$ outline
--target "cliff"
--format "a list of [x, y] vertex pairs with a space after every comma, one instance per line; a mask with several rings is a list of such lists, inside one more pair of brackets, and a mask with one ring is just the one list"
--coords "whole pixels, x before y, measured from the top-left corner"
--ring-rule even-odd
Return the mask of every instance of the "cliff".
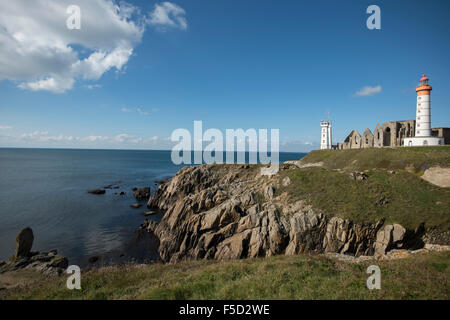
[[[156, 191], [149, 200], [147, 207], [163, 211], [164, 215], [159, 223], [147, 220], [142, 226], [159, 239], [159, 252], [163, 262], [177, 262], [183, 260], [212, 259], [223, 260], [280, 255], [295, 255], [301, 253], [337, 253], [358, 256], [382, 255], [393, 249], [418, 249], [429, 243], [449, 244], [449, 188], [439, 188], [423, 180], [416, 173], [400, 168], [395, 171], [388, 167], [375, 166], [362, 172], [354, 171], [354, 160], [352, 167], [327, 168], [323, 163], [310, 161], [311, 154], [301, 161], [281, 165], [279, 174], [269, 177], [260, 175], [260, 165], [230, 165], [220, 164], [185, 167]], [[343, 157], [346, 151], [339, 151]]]

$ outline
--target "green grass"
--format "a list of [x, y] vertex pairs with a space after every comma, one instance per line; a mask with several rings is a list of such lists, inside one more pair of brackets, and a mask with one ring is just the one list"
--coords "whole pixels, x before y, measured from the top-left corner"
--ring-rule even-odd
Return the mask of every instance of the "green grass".
[[[282, 171], [280, 180], [287, 176], [291, 178], [291, 185], [277, 189], [277, 195], [287, 191], [292, 200], [305, 199], [315, 208], [327, 215], [349, 219], [356, 223], [371, 223], [383, 218], [388, 222], [398, 223], [407, 228], [414, 229], [421, 223], [425, 221], [426, 227], [438, 227], [446, 231], [450, 226], [450, 188], [440, 188], [425, 181], [416, 175], [404, 170], [399, 170], [394, 174], [382, 169], [367, 171], [368, 179], [361, 181], [357, 181], [349, 177], [349, 172], [319, 168], [305, 168]], [[387, 204], [381, 205], [377, 202], [383, 197], [389, 201]]]
[[433, 165], [440, 165], [446, 167], [450, 167], [450, 146], [441, 146], [439, 147], [408, 147], [386, 148], [353, 149], [349, 150], [318, 150], [312, 151], [302, 159], [302, 163], [306, 163], [323, 162], [325, 167], [331, 169], [346, 168], [356, 170], [364, 170], [377, 168], [394, 169], [404, 169], [410, 166], [417, 172], [423, 171]]
[[[404, 259], [356, 264], [339, 261], [321, 256], [280, 256], [265, 258], [240, 260], [229, 262], [207, 261], [185, 262], [173, 265], [159, 265], [112, 267], [107, 267], [87, 272], [82, 274], [82, 290], [68, 290], [65, 285], [66, 277], [45, 279], [41, 276], [33, 283], [24, 287], [0, 291], [0, 298], [7, 299], [450, 299], [450, 289], [448, 281], [450, 277], [450, 252], [417, 254]], [[366, 285], [367, 276], [366, 269], [369, 264], [375, 264], [381, 267], [381, 290], [367, 290]]]

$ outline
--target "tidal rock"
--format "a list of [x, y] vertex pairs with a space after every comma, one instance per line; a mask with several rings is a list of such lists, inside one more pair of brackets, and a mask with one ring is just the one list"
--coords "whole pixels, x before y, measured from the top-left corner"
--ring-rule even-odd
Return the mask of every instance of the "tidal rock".
[[16, 258], [21, 257], [27, 257], [29, 254], [31, 250], [33, 244], [34, 238], [33, 232], [31, 228], [27, 227], [20, 231], [17, 236], [15, 242], [15, 253], [14, 255]]
[[156, 211], [150, 210], [151, 211], [143, 212], [140, 214], [143, 216], [148, 216], [153, 215], [157, 213]]
[[89, 258], [88, 261], [88, 262], [92, 264], [97, 262], [99, 260], [99, 256], [93, 256]]
[[94, 190], [90, 190], [87, 192], [91, 194], [100, 195], [105, 194], [106, 191], [103, 189], [92, 189]]
[[150, 187], [145, 187], [141, 188], [137, 188], [134, 192], [133, 194], [135, 198], [139, 201], [148, 200], [148, 199], [150, 196]]
[[133, 208], [137, 209], [138, 208], [142, 207], [142, 204], [136, 203], [135, 204], [131, 204], [130, 207]]

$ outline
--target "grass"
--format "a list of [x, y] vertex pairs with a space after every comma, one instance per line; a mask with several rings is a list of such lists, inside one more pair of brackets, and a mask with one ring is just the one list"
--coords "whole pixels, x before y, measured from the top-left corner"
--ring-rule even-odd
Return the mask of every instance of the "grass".
[[[39, 275], [34, 283], [18, 288], [0, 291], [0, 298], [7, 299], [450, 299], [450, 289], [448, 281], [450, 277], [450, 251], [440, 253], [416, 254], [404, 259], [357, 264], [339, 261], [322, 256], [279, 256], [267, 258], [250, 259], [227, 262], [207, 261], [184, 262], [173, 265], [159, 265], [107, 267], [83, 273], [81, 278], [82, 290], [67, 290], [65, 284], [65, 277], [47, 279]], [[381, 269], [381, 290], [367, 290], [366, 285], [367, 275], [366, 270], [370, 264], [377, 264]]]
[[302, 159], [302, 163], [306, 163], [323, 162], [326, 168], [335, 169], [341, 169], [345, 168], [355, 170], [363, 170], [379, 168], [390, 169], [404, 169], [411, 166], [417, 172], [422, 172], [429, 167], [433, 165], [438, 165], [446, 167], [450, 167], [450, 146], [445, 146], [433, 147], [429, 147], [416, 147], [378, 148], [339, 150], [318, 150], [312, 151]]
[[[368, 171], [366, 180], [358, 181], [351, 178], [348, 172], [319, 168], [300, 169], [288, 170], [281, 172], [281, 179], [285, 176], [289, 176], [291, 182], [290, 186], [278, 188], [277, 193], [288, 192], [292, 200], [305, 199], [317, 209], [327, 215], [349, 219], [356, 223], [370, 223], [385, 218], [387, 223], [392, 222], [398, 223], [409, 229], [415, 229], [420, 223], [425, 222], [426, 227], [438, 227], [446, 231], [450, 226], [450, 188], [440, 188], [425, 181], [416, 175], [404, 170], [400, 170], [393, 174], [385, 170], [374, 170]], [[381, 198], [389, 201], [384, 204], [379, 204]]]

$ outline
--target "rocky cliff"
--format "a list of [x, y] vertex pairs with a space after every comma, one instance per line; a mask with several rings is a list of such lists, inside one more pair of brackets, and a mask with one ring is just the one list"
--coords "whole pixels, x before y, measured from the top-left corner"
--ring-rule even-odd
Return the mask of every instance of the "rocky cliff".
[[[193, 259], [216, 259], [223, 260], [253, 257], [264, 257], [283, 254], [292, 255], [303, 253], [325, 253], [332, 252], [357, 256], [366, 255], [381, 255], [392, 249], [403, 248], [418, 248], [423, 246], [422, 237], [425, 231], [423, 225], [419, 226], [414, 230], [408, 230], [397, 224], [385, 224], [383, 219], [370, 223], [356, 224], [351, 221], [329, 215], [314, 208], [305, 200], [294, 199], [286, 192], [278, 191], [292, 183], [289, 177], [279, 174], [268, 177], [260, 174], [260, 166], [252, 165], [222, 165], [205, 165], [183, 168], [170, 180], [159, 186], [148, 202], [148, 208], [164, 211], [163, 217], [159, 223], [148, 220], [141, 226], [154, 234], [159, 240], [159, 251], [161, 259], [165, 262], [174, 262]], [[279, 171], [300, 169], [293, 164], [283, 164]]]

